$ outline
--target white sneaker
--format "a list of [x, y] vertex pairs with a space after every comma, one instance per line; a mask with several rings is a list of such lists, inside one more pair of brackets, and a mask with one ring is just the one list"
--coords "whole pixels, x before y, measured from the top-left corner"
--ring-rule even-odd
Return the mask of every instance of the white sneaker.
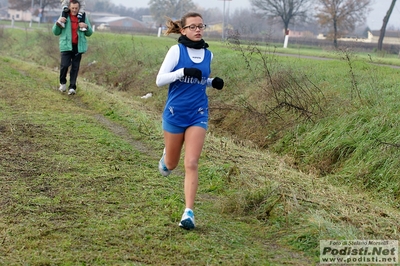
[[60, 84], [59, 91], [64, 92], [66, 92], [66, 84]]
[[182, 216], [181, 220], [179, 224], [180, 227], [185, 229], [187, 230], [194, 229], [195, 227], [195, 225], [194, 214], [192, 210], [188, 208], [186, 208]]
[[167, 168], [164, 162], [165, 152], [165, 148], [164, 148], [162, 156], [159, 162], [159, 170], [162, 176], [167, 177], [172, 171]]
[[76, 91], [75, 90], [71, 88], [70, 90], [69, 88], [68, 95], [75, 95], [76, 93]]
[[65, 28], [65, 23], [62, 22], [58, 20], [57, 19], [56, 24], [57, 26], [63, 29]]

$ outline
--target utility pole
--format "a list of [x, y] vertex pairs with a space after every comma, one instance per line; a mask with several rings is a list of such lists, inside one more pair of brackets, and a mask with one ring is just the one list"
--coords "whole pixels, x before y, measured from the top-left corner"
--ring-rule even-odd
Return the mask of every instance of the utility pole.
[[31, 3], [31, 11], [30, 9], [31, 13], [31, 18], [30, 22], [29, 27], [32, 27], [33, 16], [33, 12], [34, 0], [32, 0]]
[[223, 1], [223, 15], [222, 30], [222, 40], [225, 40], [225, 14], [226, 16], [225, 11], [225, 2], [228, 1], [233, 1], [231, 0], [221, 0], [219, 1]]
[[43, 16], [43, 15], [42, 0], [40, 0], [39, 11], [39, 27]]

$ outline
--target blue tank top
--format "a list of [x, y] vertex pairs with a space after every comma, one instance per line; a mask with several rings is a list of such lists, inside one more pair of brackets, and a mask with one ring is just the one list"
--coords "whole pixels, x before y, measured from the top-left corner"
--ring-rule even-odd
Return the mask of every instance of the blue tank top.
[[200, 121], [208, 122], [208, 98], [206, 92], [206, 88], [207, 80], [210, 74], [211, 70], [210, 66], [211, 62], [211, 52], [205, 48], [205, 52], [203, 61], [199, 63], [194, 63], [190, 58], [186, 47], [182, 44], [178, 44], [180, 50], [180, 54], [178, 63], [173, 70], [174, 71], [181, 68], [197, 68], [201, 70], [202, 74], [202, 80], [198, 81], [196, 78], [184, 77], [174, 82], [169, 85], [168, 96], [163, 114], [163, 119], [173, 125], [181, 127], [188, 127]]

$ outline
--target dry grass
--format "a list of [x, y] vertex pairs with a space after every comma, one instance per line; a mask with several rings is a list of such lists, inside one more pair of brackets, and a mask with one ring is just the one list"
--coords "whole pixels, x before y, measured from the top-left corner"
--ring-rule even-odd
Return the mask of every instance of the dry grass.
[[[205, 155], [210, 162], [217, 161], [227, 165], [224, 178], [229, 191], [228, 196], [219, 204], [221, 209], [227, 213], [234, 213], [240, 217], [255, 215], [261, 221], [273, 226], [276, 233], [281, 234], [283, 238], [293, 242], [305, 250], [315, 250], [320, 239], [400, 239], [400, 226], [398, 222], [400, 218], [400, 214], [397, 209], [391, 207], [389, 202], [385, 204], [378, 200], [370, 193], [347, 186], [333, 185], [329, 178], [319, 178], [315, 175], [302, 173], [290, 167], [290, 158], [283, 158], [267, 152], [234, 143], [230, 140], [210, 137], [205, 148]], [[312, 238], [312, 248], [303, 246], [301, 235]], [[278, 219], [282, 223], [275, 223]]]
[[[399, 239], [399, 213], [388, 195], [387, 199], [359, 186], [351, 186], [352, 180], [338, 182], [333, 176], [320, 177], [323, 169], [330, 171], [348, 145], [337, 143], [335, 153], [317, 150], [312, 154], [316, 159], [307, 167], [298, 167], [299, 159], [315, 142], [298, 148], [299, 157], [279, 156], [258, 147], [282, 136], [281, 130], [292, 127], [299, 114], [292, 111], [279, 113], [284, 118], [271, 121], [261, 103], [248, 106], [258, 97], [242, 90], [250, 83], [240, 83], [247, 71], [230, 71], [239, 64], [234, 60], [215, 63], [227, 73], [236, 73], [235, 77], [227, 76], [227, 87], [222, 91], [210, 91], [212, 124], [201, 159], [199, 202], [200, 230], [186, 234], [175, 230], [182, 208], [181, 183], [183, 173], [181, 165], [175, 173], [177, 178], [162, 182], [154, 171], [162, 144], [159, 114], [165, 99], [166, 90], [154, 91], [154, 96], [144, 102], [139, 96], [155, 89], [154, 78], [164, 51], [161, 45], [155, 48], [156, 54], [152, 60], [149, 54], [142, 53], [129, 44], [109, 55], [99, 54], [101, 46], [93, 47], [96, 53], [85, 55], [77, 97], [71, 99], [60, 96], [53, 90], [57, 85], [56, 73], [47, 68], [3, 57], [1, 63], [8, 72], [2, 72], [4, 82], [0, 84], [2, 90], [0, 134], [8, 136], [14, 130], [13, 140], [2, 138], [2, 169], [8, 178], [19, 182], [2, 183], [3, 201], [7, 209], [2, 210], [1, 232], [5, 243], [0, 250], [3, 261], [15, 262], [11, 255], [23, 256], [26, 261], [51, 263], [39, 253], [63, 237], [65, 241], [61, 251], [56, 247], [49, 253], [61, 256], [72, 264], [81, 262], [104, 263], [121, 263], [125, 262], [154, 264], [162, 257], [165, 264], [182, 264], [192, 261], [201, 265], [223, 263], [235, 265], [279, 264], [310, 265], [318, 256], [318, 242], [323, 239]], [[70, 167], [71, 159], [52, 170], [51, 166], [59, 160], [58, 156], [76, 156], [79, 163]], [[62, 146], [53, 138], [66, 133], [67, 140], [74, 135], [83, 145], [81, 149], [73, 140]], [[131, 66], [122, 59], [125, 52], [139, 57]], [[49, 229], [36, 233], [26, 233], [25, 227], [40, 229], [41, 225]], [[300, 126], [296, 141], [301, 142], [300, 134], [309, 130], [307, 126]], [[82, 130], [77, 136], [69, 132], [70, 124]], [[61, 173], [61, 178], [50, 179], [42, 176]], [[17, 231], [23, 233], [13, 242], [9, 242]], [[273, 94], [267, 82], [262, 83], [269, 92], [263, 96]], [[320, 85], [329, 90], [330, 83], [322, 80]], [[48, 108], [52, 109], [52, 116], [42, 116]], [[46, 220], [49, 213], [55, 217], [54, 223]], [[36, 109], [29, 115], [22, 115], [29, 108]], [[69, 119], [68, 112], [77, 115], [78, 119]], [[15, 219], [5, 219], [16, 210]], [[29, 256], [29, 251], [38, 251], [34, 258]], [[360, 172], [366, 180], [370, 174], [364, 171]], [[77, 219], [82, 219], [75, 227], [70, 225]], [[71, 238], [72, 233], [80, 235], [80, 239]], [[221, 67], [228, 62], [233, 65], [226, 68]], [[320, 135], [329, 131], [327, 125]], [[288, 84], [284, 82], [277, 87], [282, 88]], [[351, 173], [339, 177], [345, 180]], [[29, 202], [29, 196], [34, 197], [34, 202]], [[24, 215], [29, 214], [29, 220], [24, 220]], [[33, 141], [32, 136], [37, 138], [38, 144]], [[86, 254], [76, 254], [86, 249]], [[29, 249], [22, 249], [27, 242]], [[355, 184], [364, 183], [363, 178]], [[60, 187], [70, 188], [64, 192]], [[96, 64], [88, 65], [96, 59]], [[303, 173], [298, 168], [308, 170]], [[76, 252], [70, 252], [72, 246]], [[193, 247], [197, 253], [191, 253]]]

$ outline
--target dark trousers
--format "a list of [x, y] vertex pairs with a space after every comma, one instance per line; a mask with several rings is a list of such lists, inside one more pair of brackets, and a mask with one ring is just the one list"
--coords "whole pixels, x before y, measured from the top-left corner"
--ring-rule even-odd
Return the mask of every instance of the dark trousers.
[[78, 75], [82, 54], [78, 52], [77, 45], [73, 45], [73, 51], [71, 51], [61, 52], [60, 76], [60, 84], [66, 84], [67, 82], [67, 75], [69, 67], [71, 66], [70, 73], [70, 83], [69, 88], [72, 89], [76, 89], [76, 82]]

